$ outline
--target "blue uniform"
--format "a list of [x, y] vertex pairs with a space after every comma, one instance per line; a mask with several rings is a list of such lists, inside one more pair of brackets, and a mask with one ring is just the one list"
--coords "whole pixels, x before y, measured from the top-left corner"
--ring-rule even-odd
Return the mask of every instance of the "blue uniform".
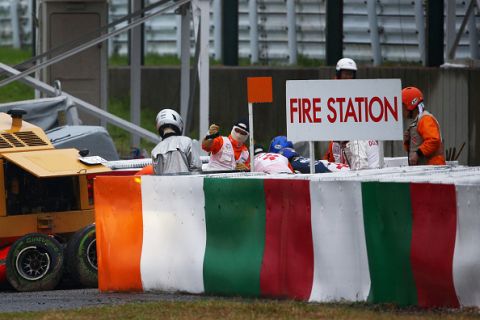
[[[290, 162], [294, 170], [303, 173], [310, 173], [310, 158], [306, 158], [301, 156], [296, 157], [292, 158], [291, 162]], [[315, 163], [315, 173], [324, 173], [331, 172], [320, 160], [316, 160]]]

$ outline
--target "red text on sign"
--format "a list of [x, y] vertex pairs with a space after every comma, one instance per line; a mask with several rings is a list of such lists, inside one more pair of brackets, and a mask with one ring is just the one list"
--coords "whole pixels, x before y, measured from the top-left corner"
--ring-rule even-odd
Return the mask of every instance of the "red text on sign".
[[320, 118], [321, 108], [320, 104], [321, 102], [321, 98], [311, 98], [313, 99], [305, 98], [291, 98], [290, 101], [290, 118], [292, 122], [305, 123], [321, 123], [321, 116]]
[[[398, 121], [399, 117], [399, 109], [397, 97], [393, 97], [393, 100], [386, 97], [373, 96], [375, 97], [352, 97], [348, 98], [342, 97], [331, 97], [327, 99], [326, 109], [325, 107], [327, 121], [331, 123], [374, 122], [379, 122], [393, 120]], [[316, 97], [314, 98], [289, 98], [289, 105], [290, 123], [322, 123], [322, 113], [321, 98]]]

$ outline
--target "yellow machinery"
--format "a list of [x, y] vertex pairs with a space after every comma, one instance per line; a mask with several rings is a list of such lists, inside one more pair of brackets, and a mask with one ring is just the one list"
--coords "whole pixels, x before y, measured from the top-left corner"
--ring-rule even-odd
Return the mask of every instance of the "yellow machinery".
[[0, 113], [0, 189], [4, 191], [0, 193], [0, 281], [7, 279], [14, 288], [20, 291], [46, 290], [54, 288], [65, 273], [80, 284], [92, 286], [96, 281], [96, 257], [92, 184], [87, 177], [111, 170], [102, 164], [87, 165], [79, 161], [79, 151], [75, 149], [55, 149], [42, 129], [22, 120], [23, 110], [9, 110], [9, 114]]

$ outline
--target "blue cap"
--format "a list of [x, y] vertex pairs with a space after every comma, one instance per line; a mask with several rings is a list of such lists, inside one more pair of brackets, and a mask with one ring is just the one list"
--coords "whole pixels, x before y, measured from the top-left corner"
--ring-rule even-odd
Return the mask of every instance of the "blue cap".
[[272, 140], [270, 145], [269, 148], [269, 152], [278, 153], [279, 153], [280, 150], [287, 147], [289, 148], [293, 148], [293, 146], [292, 142], [288, 140], [286, 136], [277, 136]]

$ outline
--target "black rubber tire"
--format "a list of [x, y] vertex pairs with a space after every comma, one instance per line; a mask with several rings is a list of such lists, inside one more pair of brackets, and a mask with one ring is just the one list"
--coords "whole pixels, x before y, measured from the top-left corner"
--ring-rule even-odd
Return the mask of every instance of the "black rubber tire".
[[36, 291], [51, 290], [55, 288], [61, 279], [63, 272], [63, 263], [64, 261], [63, 248], [57, 240], [47, 235], [36, 233], [32, 233], [24, 236], [14, 242], [9, 251], [6, 261], [7, 270], [6, 275], [8, 281], [12, 287], [18, 291]]
[[65, 254], [67, 271], [70, 278], [74, 283], [86, 288], [96, 288], [98, 285], [97, 258], [96, 251], [96, 240], [95, 225], [92, 224], [76, 232], [68, 242]]

